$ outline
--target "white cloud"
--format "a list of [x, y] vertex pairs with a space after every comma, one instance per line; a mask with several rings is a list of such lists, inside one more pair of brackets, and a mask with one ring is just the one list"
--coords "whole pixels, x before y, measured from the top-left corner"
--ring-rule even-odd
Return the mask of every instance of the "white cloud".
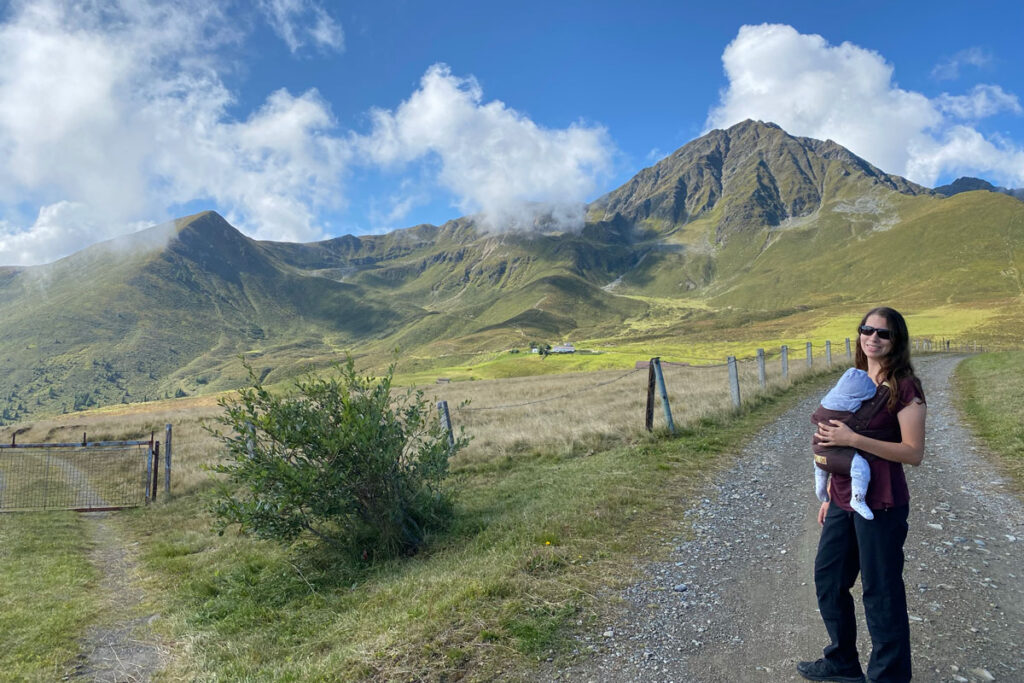
[[63, 201], [41, 208], [35, 222], [29, 230], [19, 232], [8, 224], [0, 224], [0, 262], [10, 264], [33, 264], [51, 260], [52, 243], [59, 243], [70, 247], [69, 251], [78, 250], [94, 242], [98, 227], [97, 216], [86, 205]]
[[394, 168], [426, 158], [439, 160], [438, 181], [457, 196], [462, 211], [482, 213], [486, 225], [495, 230], [530, 229], [540, 221], [556, 220], [562, 230], [582, 227], [582, 204], [596, 187], [596, 179], [609, 170], [612, 146], [604, 128], [578, 123], [556, 130], [542, 128], [527, 117], [499, 101], [483, 102], [483, 91], [475, 79], [454, 77], [446, 65], [433, 65], [422, 78], [418, 89], [394, 111], [374, 110], [372, 133], [352, 140], [371, 161]]
[[1001, 111], [1021, 111], [1016, 97], [995, 86], [981, 86], [965, 96], [945, 95], [935, 100], [898, 87], [893, 80], [893, 67], [877, 53], [846, 42], [834, 47], [818, 35], [802, 35], [788, 25], [743, 26], [722, 55], [729, 84], [708, 116], [708, 127], [726, 127], [748, 118], [776, 122], [791, 134], [834, 140], [888, 172], [902, 175], [930, 187], [943, 174], [956, 170], [989, 175], [998, 184], [1024, 185], [1024, 164], [1020, 164], [1021, 150], [1012, 144], [986, 140], [978, 131], [954, 122], [951, 118], [977, 118]]
[[271, 27], [285, 42], [294, 54], [310, 42], [317, 48], [339, 51], [344, 50], [344, 34], [342, 28], [316, 0], [260, 0], [259, 5]]
[[[85, 4], [60, 0], [34, 0], [15, 4], [0, 28], [0, 150], [6, 162], [0, 167], [0, 210], [7, 214], [0, 228], [0, 263], [26, 264], [52, 260], [91, 243], [168, 217], [168, 207], [198, 199], [211, 199], [252, 235], [270, 239], [309, 240], [326, 236], [317, 219], [317, 207], [335, 205], [347, 157], [345, 141], [332, 135], [334, 123], [330, 108], [314, 89], [296, 96], [282, 90], [272, 93], [260, 109], [241, 121], [227, 114], [234, 99], [220, 78], [219, 50], [244, 38], [216, 5], [198, 0], [167, 3], [144, 0], [106, 0]], [[43, 207], [33, 224], [23, 213], [25, 204]], [[316, 6], [302, 4], [319, 22]], [[323, 22], [313, 24], [313, 31], [323, 31]]]
[[932, 71], [932, 76], [939, 80], [957, 80], [960, 76], [960, 71], [963, 66], [972, 66], [978, 68], [986, 67], [993, 62], [993, 56], [979, 47], [972, 47], [961, 51], [937, 64]]
[[1024, 150], [1002, 140], [989, 140], [976, 130], [963, 124], [947, 129], [939, 140], [923, 137], [917, 141], [917, 146], [912, 148], [907, 173], [908, 177], [937, 178], [943, 173], [958, 175], [978, 175], [978, 169], [984, 169], [999, 184], [1017, 187], [1024, 185]]
[[994, 115], [1004, 111], [1008, 111], [1018, 114], [1024, 113], [1017, 96], [1006, 92], [1000, 87], [996, 85], [976, 85], [968, 95], [956, 96], [944, 93], [936, 99], [936, 104], [943, 112], [961, 119], [979, 119]]

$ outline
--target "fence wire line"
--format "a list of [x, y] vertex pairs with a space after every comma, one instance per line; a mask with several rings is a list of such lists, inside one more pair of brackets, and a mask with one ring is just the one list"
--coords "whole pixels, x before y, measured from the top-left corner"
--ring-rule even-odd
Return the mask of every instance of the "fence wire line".
[[647, 368], [635, 368], [614, 379], [592, 385], [588, 387], [559, 395], [522, 403], [496, 406], [490, 406], [478, 408], [468, 408], [456, 407], [453, 409], [462, 412], [473, 412], [503, 409], [521, 407], [548, 402], [576, 395], [580, 393], [608, 385], [621, 380], [629, 376], [642, 371], [647, 370]]
[[[711, 367], [722, 367], [728, 363], [721, 363], [721, 357], [710, 357], [691, 355], [686, 354], [684, 358], [712, 363], [714, 365], [693, 365], [687, 362], [678, 362], [661, 360], [662, 365], [682, 365], [696, 368]], [[798, 343], [782, 345], [787, 347], [788, 352], [791, 357], [797, 355], [798, 349], [803, 350], [805, 346]], [[833, 355], [838, 347], [845, 354], [845, 341], [841, 342], [826, 340], [831, 342]], [[780, 350], [765, 354], [766, 360], [777, 360], [781, 355], [781, 345]], [[757, 360], [758, 354], [736, 357], [737, 362]], [[824, 354], [825, 342], [811, 346], [820, 355]]]
[[[634, 374], [649, 369], [647, 368], [635, 368], [616, 378], [581, 389], [554, 396], [516, 404], [511, 404], [473, 408], [453, 407], [452, 411], [473, 412], [522, 407], [548, 402], [577, 395], [577, 394], [608, 385], [621, 380]], [[729, 363], [720, 363], [709, 365], [695, 365], [665, 361], [661, 361], [661, 365], [668, 365], [696, 370], [714, 369], [727, 367]], [[755, 361], [756, 357], [737, 359], [737, 362]]]

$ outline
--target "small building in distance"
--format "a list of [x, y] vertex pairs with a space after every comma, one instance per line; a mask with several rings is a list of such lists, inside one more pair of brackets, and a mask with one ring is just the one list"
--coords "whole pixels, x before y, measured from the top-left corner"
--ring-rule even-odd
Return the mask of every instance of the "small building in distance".
[[571, 354], [576, 352], [575, 346], [571, 343], [567, 343], [554, 346], [550, 349], [549, 354]]

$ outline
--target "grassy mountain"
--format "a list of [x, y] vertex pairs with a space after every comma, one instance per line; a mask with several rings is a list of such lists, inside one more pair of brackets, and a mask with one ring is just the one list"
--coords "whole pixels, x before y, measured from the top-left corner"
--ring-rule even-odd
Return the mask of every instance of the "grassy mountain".
[[122, 401], [128, 402], [232, 386], [245, 376], [237, 355], [244, 352], [258, 358], [262, 354], [299, 358], [330, 352], [385, 333], [422, 315], [423, 311], [380, 303], [357, 286], [303, 275], [279, 261], [260, 244], [245, 237], [211, 211], [93, 247], [46, 266], [5, 269], [0, 279], [0, 319], [4, 319], [2, 364], [4, 378], [0, 395], [7, 399], [7, 420], [38, 407], [65, 410]]
[[747, 121], [696, 139], [588, 206], [586, 224], [578, 233], [483, 233], [470, 217], [373, 236], [346, 236], [311, 244], [260, 242], [245, 237], [212, 211], [93, 247], [48, 266], [0, 269], [0, 404], [5, 422], [38, 412], [236, 387], [245, 375], [237, 356], [247, 354], [258, 372], [280, 378], [351, 351], [371, 365], [399, 349], [405, 362], [433, 368], [535, 341], [601, 339], [606, 344], [698, 336], [732, 339], [825, 329], [829, 320], [873, 303], [890, 302], [947, 333], [970, 328], [975, 337], [1019, 340], [1024, 329], [1024, 285], [1020, 261], [1024, 248], [1024, 202], [986, 190], [943, 195], [884, 172], [835, 143], [791, 136], [776, 125]]

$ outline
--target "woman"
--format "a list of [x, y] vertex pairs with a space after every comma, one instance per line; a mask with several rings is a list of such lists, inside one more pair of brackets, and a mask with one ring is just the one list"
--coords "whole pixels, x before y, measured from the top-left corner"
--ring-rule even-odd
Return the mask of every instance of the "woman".
[[856, 623], [851, 589], [860, 573], [865, 614], [873, 645], [867, 671], [868, 678], [875, 683], [900, 683], [911, 680], [910, 640], [903, 575], [904, 558], [903, 547], [908, 530], [909, 494], [902, 464], [919, 465], [923, 459], [926, 410], [924, 394], [910, 361], [909, 337], [904, 317], [892, 308], [881, 307], [870, 310], [859, 324], [855, 366], [866, 371], [877, 385], [887, 382], [891, 390], [888, 404], [870, 421], [867, 430], [883, 430], [884, 438], [868, 438], [851, 430], [846, 424], [835, 420], [819, 424], [815, 438], [825, 446], [847, 446], [879, 456], [871, 464], [871, 481], [866, 500], [875, 517], [870, 521], [854, 513], [850, 505], [851, 478], [833, 474], [830, 486], [831, 501], [822, 504], [817, 517], [822, 531], [815, 563], [815, 580], [819, 609], [831, 641], [821, 660], [798, 663], [797, 670], [806, 680], [863, 683], [864, 678], [856, 646]]

